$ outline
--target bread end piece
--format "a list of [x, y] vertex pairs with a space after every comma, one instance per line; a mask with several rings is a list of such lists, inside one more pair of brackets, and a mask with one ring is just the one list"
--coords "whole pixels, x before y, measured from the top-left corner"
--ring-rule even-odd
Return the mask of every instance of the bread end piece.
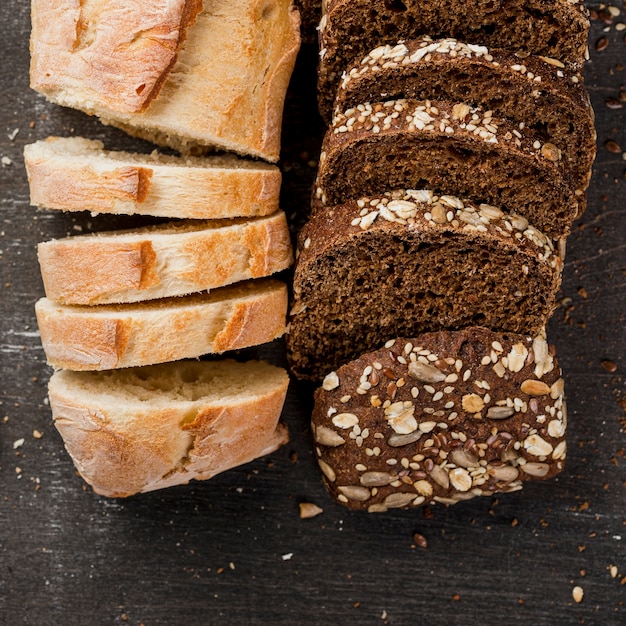
[[55, 372], [49, 383], [49, 396], [54, 422], [80, 474], [99, 495], [118, 498], [208, 478], [276, 450], [288, 440], [287, 428], [278, 423], [289, 381], [286, 371], [264, 362], [240, 363], [230, 360], [211, 362], [181, 362], [149, 367], [100, 373]]

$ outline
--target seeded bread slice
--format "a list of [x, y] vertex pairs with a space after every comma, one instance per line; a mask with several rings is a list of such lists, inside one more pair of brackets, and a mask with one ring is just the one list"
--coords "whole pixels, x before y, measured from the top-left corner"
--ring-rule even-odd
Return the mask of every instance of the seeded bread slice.
[[222, 288], [205, 294], [124, 305], [103, 305], [92, 307], [59, 305], [44, 297], [37, 302], [35, 308], [42, 344], [49, 364], [55, 368], [74, 370], [104, 370], [149, 365], [253, 346], [272, 341], [284, 334], [287, 309], [287, 289], [285, 284], [271, 279], [260, 279], [255, 281]]
[[[273, 162], [278, 161], [284, 99], [300, 44], [299, 15], [291, 0], [229, 0], [202, 0], [202, 9], [189, 29], [177, 57], [158, 93], [146, 109], [136, 112], [125, 112], [99, 101], [79, 98], [71, 102], [59, 102], [98, 116], [105, 123], [119, 127], [131, 134], [185, 152], [209, 147], [257, 157]], [[76, 25], [71, 12], [61, 12], [55, 16], [59, 27], [69, 32], [69, 45], [74, 45], [71, 34]], [[33, 30], [32, 45], [49, 45], [49, 32], [42, 29]], [[42, 93], [55, 102], [53, 86]], [[142, 12], [142, 6], [137, 2], [132, 12]], [[94, 18], [94, 29], [104, 17]], [[88, 78], [85, 74], [75, 77], [79, 82]], [[46, 18], [34, 13], [33, 19], [39, 21]], [[118, 43], [125, 44], [122, 30]], [[45, 2], [39, 2], [35, 8], [41, 9]], [[115, 32], [111, 38], [112, 45], [116, 42]], [[58, 51], [53, 48], [51, 58]]]
[[49, 398], [54, 421], [79, 472], [98, 494], [113, 497], [122, 497], [186, 483], [193, 479], [202, 480], [276, 450], [288, 440], [286, 427], [278, 423], [288, 386], [288, 376], [284, 370], [263, 362], [240, 363], [226, 360], [214, 362], [185, 362], [108, 372], [56, 372], [49, 382]]
[[218, 219], [271, 214], [278, 209], [281, 174], [276, 166], [242, 159], [229, 155], [200, 158], [168, 156], [156, 153], [145, 155], [104, 150], [102, 142], [79, 137], [50, 137], [25, 147], [24, 154], [30, 189], [30, 201], [34, 206], [65, 211], [90, 211], [94, 213], [135, 214], [177, 218]]
[[469, 3], [456, 0], [440, 0], [436, 2], [425, 2], [421, 0], [331, 0], [320, 22], [320, 56], [318, 89], [321, 101], [329, 103], [322, 108], [329, 110], [344, 71], [375, 47], [427, 35], [437, 38], [452, 37], [468, 43], [506, 49], [525, 55], [542, 55], [581, 68], [585, 58], [589, 25], [588, 12], [581, 0], [509, 0], [497, 3], [489, 2]]
[[293, 260], [290, 235], [285, 215], [282, 211], [269, 216], [246, 220], [202, 221], [180, 222], [125, 231], [114, 231], [45, 242], [38, 245], [38, 257], [47, 298], [59, 303], [86, 305], [133, 302], [188, 294], [213, 289], [241, 281], [268, 276], [288, 268]]
[[560, 284], [562, 261], [551, 241], [519, 216], [510, 216], [489, 205], [477, 206], [450, 196], [438, 196], [428, 191], [406, 191], [378, 195], [321, 210], [300, 232], [293, 287], [294, 292], [287, 337], [287, 347], [293, 373], [300, 378], [321, 379], [330, 371], [364, 353], [381, 347], [390, 337], [415, 335], [424, 332], [481, 325], [496, 330], [535, 334], [545, 325], [555, 307], [555, 297]]
[[385, 190], [430, 188], [439, 193], [465, 197], [475, 202], [492, 204], [507, 212], [524, 216], [537, 228], [550, 237], [559, 238], [568, 234], [572, 223], [584, 206], [584, 194], [577, 194], [569, 176], [564, 169], [560, 151], [553, 143], [543, 143], [531, 132], [482, 110], [465, 104], [440, 101], [399, 100], [358, 106], [336, 116], [324, 139], [317, 178], [315, 201], [330, 206]]
[[432, 40], [429, 36], [412, 41], [377, 47], [348, 69], [338, 89], [335, 106], [338, 113], [368, 102], [406, 98], [418, 100], [446, 100], [464, 103], [492, 111], [494, 115], [514, 121], [521, 128], [530, 127], [543, 143], [551, 142], [560, 150], [567, 170], [572, 172], [577, 190], [585, 190], [589, 183], [596, 145], [593, 111], [580, 73], [573, 72], [558, 60], [545, 57], [530, 56], [521, 58], [505, 50], [463, 43], [453, 39]]
[[437, 502], [451, 504], [477, 496], [520, 490], [524, 481], [551, 478], [563, 469], [566, 453], [565, 437], [567, 421], [563, 382], [553, 346], [548, 346], [544, 336], [531, 337], [514, 334], [497, 333], [481, 328], [469, 328], [464, 331], [429, 333], [410, 339], [390, 340], [383, 349], [363, 356], [329, 374], [316, 394], [312, 422], [316, 453], [326, 486], [333, 497], [349, 508], [379, 512]]

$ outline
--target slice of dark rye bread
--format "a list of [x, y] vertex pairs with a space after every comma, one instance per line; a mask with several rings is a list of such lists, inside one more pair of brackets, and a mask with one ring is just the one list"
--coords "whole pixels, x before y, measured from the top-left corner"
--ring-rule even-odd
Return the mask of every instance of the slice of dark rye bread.
[[365, 352], [379, 348], [391, 337], [480, 325], [497, 330], [535, 334], [544, 326], [555, 308], [555, 297], [561, 281], [562, 254], [554, 250], [552, 241], [528, 224], [524, 217], [507, 215], [489, 205], [476, 206], [451, 196], [437, 196], [427, 190], [388, 193], [321, 210], [305, 225], [300, 234], [287, 339], [288, 356], [295, 377], [319, 380], [332, 370]]
[[559, 238], [568, 234], [573, 221], [584, 208], [584, 193], [577, 194], [563, 166], [560, 150], [550, 142], [543, 143], [528, 129], [519, 130], [518, 126], [504, 119], [493, 117], [491, 112], [463, 104], [440, 101], [397, 100], [380, 103], [361, 105], [335, 117], [323, 141], [313, 203], [330, 206], [385, 190], [430, 188], [439, 193], [461, 196], [478, 203], [485, 202], [499, 207], [508, 213], [516, 213], [525, 217], [537, 228], [550, 237]]
[[492, 111], [495, 116], [510, 119], [522, 127], [530, 127], [543, 143], [551, 142], [561, 150], [564, 164], [573, 174], [576, 189], [585, 190], [588, 186], [596, 150], [596, 136], [592, 106], [580, 73], [569, 69], [558, 60], [534, 56], [522, 58], [505, 50], [463, 43], [453, 39], [432, 40], [429, 36], [415, 40], [377, 47], [349, 68], [340, 84], [335, 101], [335, 110], [339, 113], [364, 103], [407, 98], [418, 100], [446, 100], [460, 102]]
[[553, 346], [548, 346], [544, 336], [532, 337], [492, 332], [480, 327], [462, 331], [430, 333], [411, 339], [390, 340], [384, 349], [365, 355], [329, 374], [315, 394], [312, 424], [316, 452], [325, 483], [332, 496], [347, 507], [375, 512], [436, 502], [451, 504], [477, 496], [519, 490], [525, 480], [552, 478], [563, 469], [566, 453], [566, 411], [563, 382]]
[[510, 0], [494, 2], [490, 0], [469, 3], [456, 0], [440, 0], [436, 2], [425, 2], [421, 0], [331, 0], [320, 22], [320, 56], [318, 90], [321, 98], [332, 100], [344, 70], [376, 46], [396, 43], [402, 39], [411, 39], [426, 35], [434, 37], [452, 37], [468, 43], [502, 48], [523, 54], [543, 55], [581, 68], [586, 55], [589, 25], [588, 11], [580, 0]]

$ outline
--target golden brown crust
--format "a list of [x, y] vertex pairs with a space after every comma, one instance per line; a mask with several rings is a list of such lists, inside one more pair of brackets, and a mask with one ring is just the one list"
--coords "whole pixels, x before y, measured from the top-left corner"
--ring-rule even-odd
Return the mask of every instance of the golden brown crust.
[[74, 106], [84, 101], [91, 106], [104, 106], [116, 111], [133, 113], [143, 110], [158, 93], [176, 58], [187, 29], [194, 21], [202, 6], [201, 0], [150, 0], [139, 3], [122, 0], [110, 0], [104, 4], [101, 0], [32, 0], [31, 87], [65, 105]]
[[31, 204], [39, 207], [68, 211], [88, 211], [99, 213], [141, 214], [176, 218], [215, 219], [272, 214], [278, 209], [281, 174], [279, 169], [265, 164], [256, 164], [233, 157], [213, 157], [185, 160], [172, 157], [164, 158], [159, 155], [134, 155], [126, 153], [104, 151], [101, 143], [78, 137], [66, 138], [51, 137], [26, 147], [24, 153], [30, 188]]
[[[49, 394], [54, 421], [79, 472], [98, 494], [113, 497], [122, 497], [188, 482], [192, 479], [204, 479], [273, 451], [288, 440], [287, 429], [278, 423], [289, 381], [285, 371], [265, 363], [220, 361], [211, 363], [176, 363], [148, 368], [104, 373], [84, 373], [56, 372], [50, 381]], [[199, 382], [195, 392], [168, 398], [159, 390], [163, 377], [188, 387], [198, 376]], [[252, 376], [256, 378], [254, 389], [236, 393], [237, 386]], [[139, 397], [134, 397], [135, 389], [144, 387]]]
[[44, 298], [37, 303], [35, 308], [42, 342], [49, 364], [56, 368], [75, 370], [102, 370], [138, 366], [172, 361], [256, 345], [272, 341], [284, 333], [287, 304], [287, 290], [285, 284], [270, 279], [264, 280], [259, 279], [242, 285], [222, 288], [208, 294], [129, 305], [104, 305], [96, 307], [78, 307], [58, 305]]
[[250, 279], [264, 277], [286, 269], [293, 261], [290, 234], [284, 213], [278, 212], [272, 215], [247, 221], [239, 220], [224, 222], [186, 222], [127, 231], [115, 231], [101, 234], [73, 237], [41, 243], [38, 247], [40, 267], [47, 297], [59, 303], [85, 305], [132, 302], [182, 295], [207, 290]]
[[216, 147], [240, 154], [252, 155], [274, 163], [278, 160], [280, 149], [280, 133], [285, 94], [300, 45], [299, 14], [292, 0], [234, 0], [226, 5], [219, 0], [204, 0], [204, 8], [182, 47], [177, 63], [173, 67], [158, 96], [144, 112], [129, 115], [106, 107], [96, 107], [89, 111], [99, 116], [104, 122], [121, 128], [130, 134], [187, 153], [203, 148]]

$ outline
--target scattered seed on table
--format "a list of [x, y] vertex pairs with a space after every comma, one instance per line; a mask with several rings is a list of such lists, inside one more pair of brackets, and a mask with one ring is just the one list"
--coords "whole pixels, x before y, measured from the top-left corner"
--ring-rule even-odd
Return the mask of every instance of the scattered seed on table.
[[608, 47], [609, 43], [608, 39], [606, 37], [602, 37], [596, 41], [595, 48], [598, 51], [602, 51], [606, 49]]
[[618, 154], [621, 153], [621, 149], [618, 143], [613, 140], [609, 140], [605, 142], [605, 146], [608, 151], [612, 153]]
[[608, 372], [613, 373], [617, 370], [617, 365], [612, 361], [607, 359], [603, 359], [601, 363], [604, 369]]

